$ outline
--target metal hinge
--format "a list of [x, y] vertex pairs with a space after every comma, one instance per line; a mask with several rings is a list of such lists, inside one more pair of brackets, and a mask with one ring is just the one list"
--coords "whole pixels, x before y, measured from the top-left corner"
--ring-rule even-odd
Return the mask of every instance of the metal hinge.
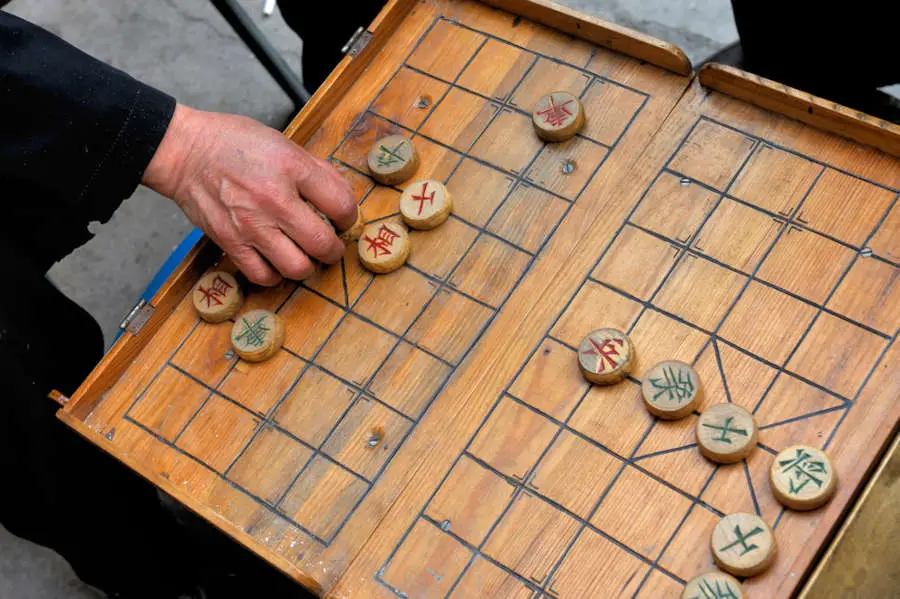
[[342, 53], [351, 57], [356, 57], [361, 53], [373, 38], [373, 34], [362, 27], [359, 27], [342, 49]]
[[142, 298], [131, 310], [121, 323], [119, 328], [133, 334], [137, 334], [155, 313], [155, 308]]

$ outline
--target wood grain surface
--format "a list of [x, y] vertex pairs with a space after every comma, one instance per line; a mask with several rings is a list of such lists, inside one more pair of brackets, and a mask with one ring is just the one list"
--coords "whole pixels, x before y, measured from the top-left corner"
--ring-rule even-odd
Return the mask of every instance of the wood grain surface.
[[[900, 319], [898, 264], [900, 163], [884, 153], [754, 106], [638, 59], [572, 37], [474, 1], [390, 2], [374, 30], [378, 50], [344, 62], [286, 134], [335, 165], [351, 181], [368, 222], [398, 222], [399, 189], [377, 185], [366, 175], [366, 157], [374, 140], [393, 133], [411, 136], [422, 158], [415, 178], [441, 180], [454, 197], [454, 214], [441, 228], [411, 232], [413, 251], [405, 267], [378, 277], [362, 269], [352, 243], [342, 262], [304, 283], [246, 289], [245, 310], [276, 310], [287, 324], [283, 351], [265, 363], [247, 365], [229, 352], [230, 325], [200, 322], [185, 294], [208, 266], [233, 271], [233, 264], [196, 257], [176, 275], [163, 299], [169, 307], [140, 344], [126, 338], [60, 414], [74, 428], [306, 586], [328, 597], [658, 597], [678, 594], [685, 581], [714, 567], [707, 543], [721, 515], [737, 511], [759, 514], [774, 530], [780, 552], [771, 570], [744, 583], [749, 597], [787, 597], [796, 591], [899, 420], [896, 334]], [[698, 409], [727, 400], [752, 411], [760, 427], [759, 447], [741, 463], [716, 466], [702, 458], [694, 442], [695, 414], [674, 422], [657, 421], [643, 408], [639, 382], [646, 369], [669, 358], [693, 365], [705, 389]], [[800, 514], [783, 510], [768, 491], [768, 470], [777, 451], [797, 442], [827, 448], [841, 479], [835, 499], [818, 511]], [[575, 349], [586, 332], [608, 326], [626, 331], [636, 347], [631, 377], [616, 386], [591, 387], [579, 372]], [[529, 109], [550, 89], [575, 93], [585, 106], [586, 126], [575, 139], [546, 145], [532, 131]], [[541, 19], [552, 5], [524, 2]]]

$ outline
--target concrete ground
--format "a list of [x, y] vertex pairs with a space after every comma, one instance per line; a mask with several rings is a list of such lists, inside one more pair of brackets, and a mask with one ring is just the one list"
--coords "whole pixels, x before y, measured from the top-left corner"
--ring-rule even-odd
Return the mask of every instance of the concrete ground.
[[[292, 114], [290, 102], [207, 0], [15, 0], [5, 9], [43, 26], [85, 51], [175, 96], [180, 102], [202, 109], [243, 114], [280, 129]], [[50, 277], [63, 291], [90, 311], [101, 324], [110, 343], [119, 323], [168, 256], [193, 227], [170, 201], [142, 187], [122, 206], [108, 224], [94, 226], [95, 238], [51, 269]], [[685, 50], [695, 64], [737, 38], [729, 0], [561, 0], [564, 4], [675, 43]], [[64, 560], [52, 552], [16, 538], [0, 527], [0, 599], [93, 599], [100, 596], [79, 582]], [[240, 0], [250, 14], [260, 21], [268, 35], [298, 72], [302, 44], [276, 15], [262, 18], [263, 0]]]

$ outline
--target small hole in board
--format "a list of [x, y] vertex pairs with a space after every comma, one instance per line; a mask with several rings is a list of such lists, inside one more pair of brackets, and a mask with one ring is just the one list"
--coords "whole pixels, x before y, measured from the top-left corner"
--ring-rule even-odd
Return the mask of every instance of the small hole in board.
[[366, 440], [366, 444], [368, 448], [373, 450], [381, 444], [384, 438], [384, 428], [379, 426], [372, 429], [369, 434]]

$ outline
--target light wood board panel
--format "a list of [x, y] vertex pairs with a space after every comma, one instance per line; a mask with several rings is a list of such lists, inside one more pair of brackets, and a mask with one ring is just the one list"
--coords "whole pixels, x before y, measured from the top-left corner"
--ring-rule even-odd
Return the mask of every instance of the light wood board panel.
[[[695, 81], [474, 2], [414, 2], [407, 15], [394, 2], [381, 17], [392, 29], [365, 70], [346, 61], [332, 79], [334, 95], [314, 101], [304, 115], [325, 119], [314, 128], [300, 117], [287, 134], [336, 166], [352, 183], [368, 222], [396, 220], [400, 189], [376, 185], [366, 174], [365, 157], [376, 138], [395, 133], [411, 136], [423, 160], [416, 177], [443, 180], [455, 198], [454, 216], [436, 231], [413, 233], [413, 256], [402, 270], [378, 278], [361, 269], [353, 245], [340, 264], [303, 283], [247, 291], [247, 307], [276, 309], [287, 323], [286, 348], [268, 363], [242, 364], [228, 351], [229, 326], [200, 323], [187, 301], [169, 301], [159, 329], [126, 368], [111, 363], [61, 414], [71, 425], [307, 587], [329, 597], [657, 597], [678, 592], [683, 582], [712, 565], [707, 539], [721, 514], [738, 511], [758, 512], [775, 530], [780, 552], [772, 571], [745, 583], [751, 597], [788, 597], [797, 589], [900, 417], [897, 402], [898, 255], [900, 166], [895, 158], [705, 88]], [[727, 400], [753, 411], [761, 427], [759, 446], [744, 463], [718, 467], [701, 458], [692, 437], [696, 414], [678, 422], [657, 422], [642, 408], [638, 381], [655, 362], [674, 358], [694, 365], [704, 386], [704, 406]], [[800, 441], [828, 449], [841, 478], [838, 494], [827, 507], [805, 515], [783, 511], [773, 499], [765, 476], [776, 451]], [[584, 333], [606, 325], [629, 331], [638, 357], [630, 379], [611, 388], [589, 387], [579, 374], [574, 350]], [[588, 123], [580, 136], [559, 146], [540, 143], [531, 129], [529, 106], [550, 89], [568, 89], [582, 98]], [[203, 270], [195, 265], [180, 276], [194, 281]]]
[[[353, 184], [368, 222], [396, 220], [399, 189], [375, 185], [366, 174], [365, 157], [376, 138], [394, 132], [411, 136], [423, 160], [416, 177], [442, 179], [453, 194], [456, 210], [450, 221], [435, 231], [413, 234], [413, 257], [401, 271], [377, 278], [362, 269], [352, 245], [341, 264], [298, 286], [289, 282], [273, 290], [248, 289], [245, 309], [276, 309], [288, 325], [284, 351], [259, 365], [241, 363], [228, 351], [229, 324], [211, 325], [198, 321], [186, 300], [179, 304], [135, 360], [84, 419], [80, 429], [142, 473], [310, 588], [322, 593], [332, 589], [431, 450], [448, 420], [440, 411], [460, 406], [468, 398], [449, 382], [464, 375], [502, 382], [473, 357], [489, 330], [514, 326], [542, 297], [558, 266], [604, 209], [597, 191], [616, 186], [683, 93], [689, 79], [474, 2], [417, 2], [351, 88], [304, 144], [312, 153], [329, 157]], [[561, 146], [545, 146], [531, 133], [530, 108], [547, 87], [571, 89], [582, 97], [590, 123], [581, 136]], [[520, 361], [528, 354], [528, 339], [522, 337], [507, 348]], [[291, 126], [287, 134], [303, 139], [303, 126]], [[227, 261], [213, 267], [234, 271]], [[310, 112], [318, 111], [323, 101], [311, 103]], [[352, 591], [334, 591], [349, 596], [366, 596]]]
[[[363, 589], [363, 596], [449, 596], [487, 580], [545, 597], [658, 597], [659, 584], [674, 588], [713, 565], [708, 543], [713, 527], [724, 514], [743, 510], [760, 514], [774, 529], [780, 552], [771, 570], [744, 583], [750, 597], [788, 597], [794, 594], [900, 418], [897, 396], [898, 266], [895, 254], [900, 163], [893, 157], [693, 84], [621, 185], [596, 191], [604, 210], [565, 259], [554, 264], [555, 275], [525, 319], [490, 329], [472, 359], [483, 361], [482, 371], [463, 372], [435, 402], [434, 419], [445, 418], [440, 434], [428, 436], [437, 444], [342, 580], [339, 590]], [[696, 367], [705, 389], [705, 403], [731, 401], [753, 412], [761, 430], [758, 448], [742, 463], [718, 467], [699, 456], [694, 439], [695, 416], [671, 423], [650, 418], [640, 403], [638, 381], [645, 370], [663, 359], [680, 359]], [[838, 494], [825, 508], [809, 513], [784, 511], [769, 491], [767, 473], [778, 451], [799, 442], [827, 449], [841, 478]], [[587, 388], [574, 365], [580, 336], [599, 326], [618, 326], [630, 332], [638, 357], [632, 380], [610, 388]], [[532, 342], [526, 357], [507, 349], [522, 338]], [[456, 394], [467, 399], [447, 412], [442, 405]], [[483, 497], [503, 496], [499, 506]]]

